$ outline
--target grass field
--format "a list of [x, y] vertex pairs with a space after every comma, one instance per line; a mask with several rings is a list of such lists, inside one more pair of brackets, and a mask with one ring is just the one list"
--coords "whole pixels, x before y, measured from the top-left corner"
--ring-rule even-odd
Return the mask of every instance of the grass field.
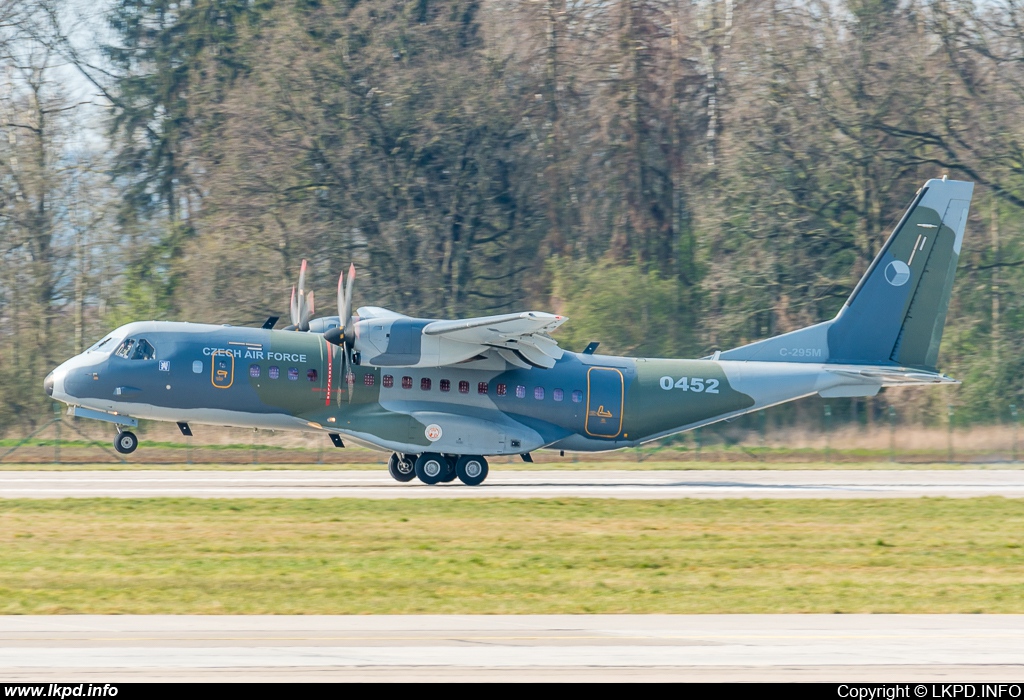
[[1024, 613], [1024, 502], [987, 498], [856, 501], [658, 501], [568, 500], [402, 501], [326, 500], [128, 500], [0, 501], [0, 613], [506, 613], [1003, 612]]

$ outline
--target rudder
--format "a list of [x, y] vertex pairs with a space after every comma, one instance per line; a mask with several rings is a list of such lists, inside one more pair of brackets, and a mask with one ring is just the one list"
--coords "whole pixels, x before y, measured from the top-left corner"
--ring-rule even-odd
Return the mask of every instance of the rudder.
[[798, 362], [818, 362], [904, 366], [934, 370], [946, 317], [974, 186], [971, 182], [931, 179], [923, 186], [837, 316], [829, 321], [720, 353], [720, 359]]

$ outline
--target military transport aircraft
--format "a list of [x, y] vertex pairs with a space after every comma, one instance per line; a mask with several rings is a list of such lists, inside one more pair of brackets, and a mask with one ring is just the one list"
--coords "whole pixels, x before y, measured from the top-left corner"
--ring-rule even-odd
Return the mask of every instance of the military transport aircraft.
[[596, 355], [597, 342], [578, 353], [563, 350], [549, 334], [568, 319], [537, 311], [455, 320], [417, 319], [378, 307], [363, 307], [351, 315], [354, 266], [338, 289], [339, 316], [313, 319], [313, 293], [305, 290], [305, 262], [291, 302], [291, 326], [275, 331], [273, 316], [260, 328], [155, 321], [127, 323], [50, 373], [43, 384], [47, 394], [69, 405], [70, 414], [109, 422], [117, 427], [116, 450], [134, 452], [139, 441], [129, 429], [142, 419], [176, 422], [182, 433], [190, 436], [192, 423], [328, 433], [337, 447], [347, 440], [391, 452], [388, 470], [397, 481], [448, 482], [457, 478], [467, 485], [478, 485], [489, 475], [486, 456], [516, 454], [529, 461], [534, 450], [602, 451], [628, 447], [813, 394], [828, 397], [873, 396], [884, 386], [957, 383], [935, 369], [974, 184], [944, 178], [926, 182], [835, 319], [699, 359], [649, 359]]

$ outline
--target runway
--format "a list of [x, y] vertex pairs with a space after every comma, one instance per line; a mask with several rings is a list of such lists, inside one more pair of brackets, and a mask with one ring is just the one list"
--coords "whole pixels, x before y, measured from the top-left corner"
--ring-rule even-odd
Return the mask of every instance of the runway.
[[436, 680], [685, 680], [970, 681], [1019, 681], [1024, 674], [1024, 615], [564, 615], [550, 616], [423, 616], [0, 616], [0, 681], [121, 682], [143, 680], [229, 680], [262, 681], [331, 680], [413, 681]]
[[393, 481], [383, 469], [376, 471], [64, 471], [34, 471], [0, 472], [0, 498], [116, 497], [121, 498], [176, 497], [223, 498], [556, 498], [573, 497], [635, 499], [728, 498], [874, 498], [1003, 496], [1017, 498], [1024, 496], [1024, 470], [898, 470], [772, 471], [768, 470], [642, 471], [534, 471], [494, 470], [484, 485], [469, 488], [457, 482], [428, 487], [416, 481], [404, 484]]

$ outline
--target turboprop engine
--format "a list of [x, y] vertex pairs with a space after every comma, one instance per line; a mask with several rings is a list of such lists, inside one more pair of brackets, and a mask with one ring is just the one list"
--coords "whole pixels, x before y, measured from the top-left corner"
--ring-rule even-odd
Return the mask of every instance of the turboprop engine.
[[339, 277], [337, 292], [338, 316], [312, 319], [313, 294], [304, 290], [305, 264], [303, 260], [299, 288], [292, 293], [292, 329], [321, 333], [326, 341], [340, 347], [344, 355], [342, 372], [348, 377], [348, 366], [365, 363], [383, 367], [437, 367], [496, 356], [515, 366], [551, 368], [562, 355], [562, 350], [548, 334], [567, 320], [563, 316], [534, 311], [457, 320], [440, 320], [413, 318], [379, 307], [360, 307], [355, 315], [351, 314], [355, 272], [354, 265], [350, 266], [347, 277]]

